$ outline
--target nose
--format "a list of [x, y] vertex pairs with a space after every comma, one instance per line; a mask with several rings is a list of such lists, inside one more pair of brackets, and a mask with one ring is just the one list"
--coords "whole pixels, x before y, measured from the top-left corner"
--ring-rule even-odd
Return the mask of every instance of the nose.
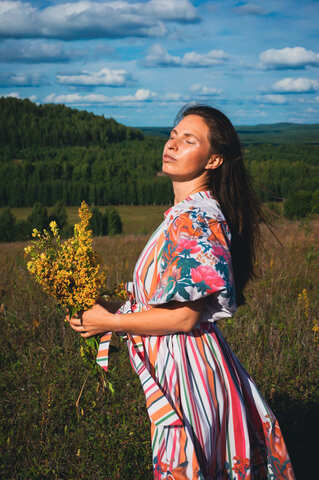
[[168, 138], [167, 144], [167, 148], [170, 150], [175, 150], [177, 147], [177, 142], [175, 138], [170, 138], [169, 140]]

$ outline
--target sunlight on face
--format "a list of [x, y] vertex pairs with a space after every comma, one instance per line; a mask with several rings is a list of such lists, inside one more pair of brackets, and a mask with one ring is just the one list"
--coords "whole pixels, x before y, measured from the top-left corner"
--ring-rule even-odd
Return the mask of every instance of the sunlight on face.
[[195, 115], [188, 115], [181, 120], [172, 130], [169, 138], [164, 147], [163, 156], [162, 171], [169, 176], [172, 180], [183, 181], [189, 181], [204, 174], [207, 166], [207, 164], [212, 154], [209, 139], [209, 129], [202, 117]]

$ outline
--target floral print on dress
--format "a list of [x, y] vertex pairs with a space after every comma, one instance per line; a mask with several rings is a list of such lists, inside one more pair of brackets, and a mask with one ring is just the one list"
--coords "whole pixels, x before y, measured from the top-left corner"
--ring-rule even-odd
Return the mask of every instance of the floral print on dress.
[[159, 259], [160, 264], [158, 286], [149, 304], [162, 304], [173, 300], [182, 302], [191, 301], [214, 294], [218, 302], [227, 303], [229, 308], [234, 308], [234, 291], [229, 244], [230, 234], [226, 223], [217, 222], [215, 218], [210, 218], [207, 213], [196, 208], [191, 208], [175, 218], [168, 225], [164, 231], [165, 239]]

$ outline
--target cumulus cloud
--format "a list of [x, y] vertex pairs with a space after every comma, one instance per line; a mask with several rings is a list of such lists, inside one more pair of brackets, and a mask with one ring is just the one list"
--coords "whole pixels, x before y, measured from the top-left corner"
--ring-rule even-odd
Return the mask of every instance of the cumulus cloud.
[[72, 60], [76, 57], [81, 56], [81, 52], [76, 50], [66, 50], [61, 44], [45, 42], [37, 40], [22, 41], [20, 40], [6, 40], [0, 44], [0, 62], [4, 62], [9, 63], [13, 62], [28, 63], [45, 63], [66, 62]]
[[39, 86], [45, 82], [45, 80], [43, 76], [39, 74], [35, 73], [0, 73], [0, 85], [8, 87], [12, 86], [27, 87], [31, 86], [35, 87]]
[[242, 4], [237, 6], [236, 9], [237, 12], [244, 15], [248, 15], [261, 16], [268, 15], [269, 11], [268, 13], [264, 8], [259, 5], [255, 3], [244, 3]]
[[123, 70], [113, 70], [106, 68], [104, 68], [97, 72], [90, 72], [84, 71], [79, 74], [71, 75], [56, 75], [59, 83], [71, 85], [96, 86], [108, 86], [115, 87], [126, 86], [131, 79], [131, 75], [127, 71]]
[[6, 99], [7, 97], [18, 98], [19, 100], [20, 96], [18, 92], [12, 92], [8, 93], [0, 94], [1, 97], [5, 97]]
[[84, 95], [80, 95], [79, 93], [66, 94], [58, 95], [53, 93], [47, 96], [44, 100], [45, 103], [73, 104], [82, 105], [102, 104], [115, 105], [126, 103], [130, 103], [151, 101], [157, 95], [148, 89], [138, 89], [134, 95], [115, 96], [111, 97], [101, 94], [96, 93]]
[[185, 99], [185, 98], [182, 94], [175, 92], [168, 92], [164, 94], [162, 98], [163, 98], [163, 100], [175, 102], [181, 101]]
[[193, 51], [185, 53], [182, 57], [170, 55], [165, 48], [158, 44], [151, 47], [146, 58], [145, 63], [146, 66], [174, 67], [199, 68], [204, 68], [224, 63], [228, 59], [228, 55], [222, 50], [212, 50], [205, 54], [201, 54]]
[[221, 91], [223, 90], [215, 88], [211, 87], [207, 87], [206, 85], [198, 84], [193, 84], [190, 88], [190, 90], [198, 95], [203, 96], [214, 96], [219, 95], [223, 92]]
[[284, 93], [310, 93], [315, 91], [319, 89], [319, 81], [307, 78], [290, 78], [288, 77], [274, 83], [271, 89], [275, 92]]
[[191, 23], [198, 22], [199, 18], [190, 0], [150, 0], [146, 2], [137, 2], [133, 3], [123, 0], [115, 0], [93, 1], [81, 0], [76, 2], [62, 3], [39, 9], [28, 2], [5, 0], [0, 3], [0, 37], [15, 38], [56, 38], [65, 40], [103, 38], [140, 37], [151, 37], [163, 35], [166, 31], [164, 22]]
[[275, 94], [270, 94], [266, 95], [262, 95], [264, 96], [260, 97], [260, 100], [264, 103], [272, 105], [282, 105], [286, 103], [287, 103], [287, 97], [283, 96], [285, 95]]
[[303, 69], [308, 66], [315, 66], [319, 67], [319, 53], [316, 53], [311, 50], [307, 50], [302, 47], [288, 47], [281, 49], [270, 49], [265, 51], [261, 53], [259, 57], [261, 62], [260, 64], [262, 68], [269, 69]]
[[[151, 16], [154, 16], [162, 20], [178, 22], [183, 23], [190, 23], [198, 22], [199, 18], [193, 5], [189, 0], [151, 0], [145, 4], [144, 8], [142, 7], [144, 14]], [[139, 5], [144, 5], [142, 4], [136, 4]]]

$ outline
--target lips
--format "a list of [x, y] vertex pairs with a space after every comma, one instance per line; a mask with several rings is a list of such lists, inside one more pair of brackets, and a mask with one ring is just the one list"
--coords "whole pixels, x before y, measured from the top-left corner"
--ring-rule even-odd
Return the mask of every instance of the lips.
[[167, 162], [171, 162], [176, 160], [175, 158], [167, 154], [164, 154], [163, 157], [163, 161]]

